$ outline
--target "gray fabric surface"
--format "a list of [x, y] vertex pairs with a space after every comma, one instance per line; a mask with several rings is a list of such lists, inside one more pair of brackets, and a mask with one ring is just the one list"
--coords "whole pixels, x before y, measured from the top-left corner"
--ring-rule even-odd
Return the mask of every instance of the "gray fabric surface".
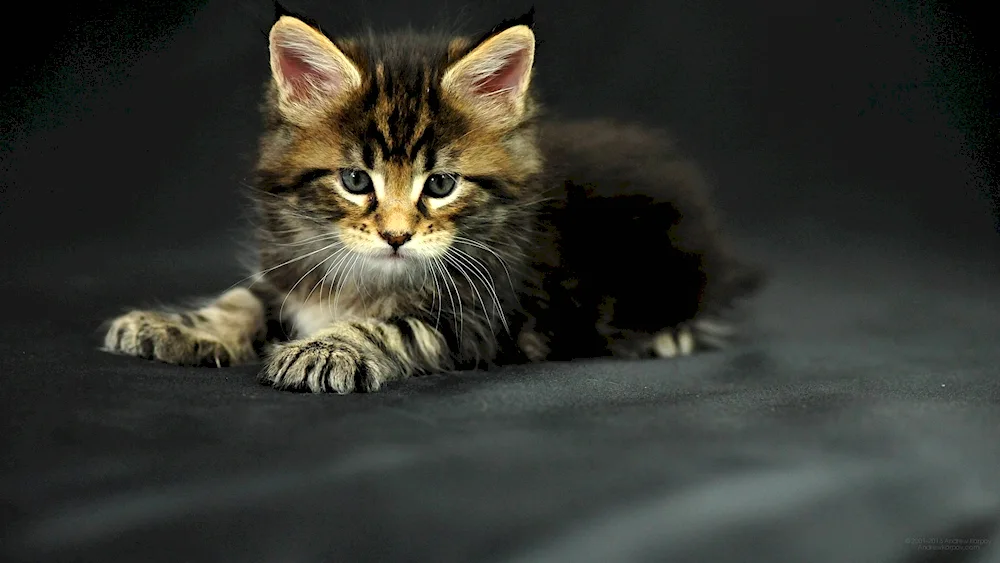
[[797, 247], [785, 237], [744, 241], [775, 271], [772, 284], [753, 306], [751, 337], [729, 351], [670, 361], [564, 363], [414, 379], [372, 395], [318, 396], [277, 392], [254, 383], [254, 367], [190, 370], [97, 352], [95, 325], [125, 298], [189, 293], [223, 283], [226, 273], [209, 275], [219, 244], [124, 259], [137, 275], [111, 281], [94, 250], [77, 249], [57, 264], [75, 272], [68, 286], [44, 275], [51, 258], [15, 290], [26, 310], [45, 311], [44, 317], [3, 324], [5, 474], [1, 484], [8, 523], [3, 544], [11, 559], [30, 561], [96, 560], [193, 561], [499, 560], [606, 561], [915, 561], [929, 552], [906, 542], [911, 538], [992, 540], [1000, 501], [997, 429], [1000, 297], [989, 262], [939, 255], [887, 239], [854, 240], [840, 232], [836, 244]]

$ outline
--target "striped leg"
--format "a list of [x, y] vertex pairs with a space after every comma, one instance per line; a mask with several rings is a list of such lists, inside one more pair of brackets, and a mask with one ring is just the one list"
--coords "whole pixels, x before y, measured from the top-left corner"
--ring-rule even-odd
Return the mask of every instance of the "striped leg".
[[266, 329], [265, 311], [262, 303], [248, 289], [238, 288], [227, 292], [206, 306], [193, 310], [177, 312], [135, 310], [112, 320], [104, 339], [104, 351], [140, 357], [181, 365], [225, 366], [251, 362], [257, 359], [253, 343], [263, 337]]
[[332, 392], [344, 394], [356, 391], [376, 391], [386, 382], [405, 378], [415, 374], [440, 370], [448, 365], [449, 354], [444, 336], [417, 318], [396, 318], [386, 321], [370, 319], [354, 321], [341, 321], [306, 338], [281, 345], [272, 352], [260, 374], [260, 380], [277, 388], [310, 391], [315, 393]]

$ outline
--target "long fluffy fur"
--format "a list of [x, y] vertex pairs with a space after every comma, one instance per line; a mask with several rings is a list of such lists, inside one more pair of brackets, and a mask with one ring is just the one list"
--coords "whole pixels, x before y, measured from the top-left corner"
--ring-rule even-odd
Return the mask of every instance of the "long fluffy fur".
[[[337, 73], [360, 76], [361, 85], [292, 105], [279, 64], [267, 92], [254, 198], [259, 225], [256, 270], [249, 283], [192, 312], [131, 312], [113, 321], [105, 339], [106, 350], [179, 364], [218, 365], [251, 362], [265, 356], [260, 380], [278, 388], [340, 393], [377, 390], [387, 382], [422, 373], [495, 364], [605, 356], [631, 358], [684, 355], [724, 343], [734, 331], [719, 318], [760, 284], [759, 273], [733, 257], [722, 237], [702, 178], [662, 134], [635, 126], [605, 121], [562, 123], [542, 120], [532, 91], [528, 74], [502, 78], [495, 92], [479, 92], [483, 70], [530, 73], [532, 68], [499, 68], [509, 59], [533, 61], [533, 36], [523, 20], [512, 20], [477, 40], [407, 34], [376, 37], [328, 39], [285, 14], [271, 33], [273, 39], [293, 24], [295, 53], [272, 52], [272, 60], [298, 54], [311, 60], [335, 60]], [[433, 198], [420, 191], [421, 181], [439, 172], [456, 181], [457, 190], [445, 198]], [[352, 194], [344, 190], [343, 170], [366, 170], [374, 184], [370, 194]], [[404, 241], [395, 263], [382, 239]]]

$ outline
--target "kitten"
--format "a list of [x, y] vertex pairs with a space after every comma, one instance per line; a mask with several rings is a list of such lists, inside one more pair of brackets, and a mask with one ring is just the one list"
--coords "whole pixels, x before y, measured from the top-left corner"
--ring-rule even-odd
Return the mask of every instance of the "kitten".
[[409, 35], [329, 39], [314, 23], [280, 9], [269, 36], [272, 77], [267, 91], [254, 198], [260, 224], [257, 235], [258, 263], [252, 281], [190, 311], [134, 311], [112, 320], [104, 342], [106, 350], [177, 364], [221, 366], [264, 360], [259, 379], [277, 388], [326, 392], [375, 391], [388, 382], [424, 373], [509, 363], [610, 356], [626, 358], [671, 357], [722, 344], [733, 330], [716, 318], [760, 285], [758, 273], [732, 257], [719, 233], [706, 191], [696, 169], [659, 133], [610, 122], [544, 123], [530, 86], [535, 52], [533, 13], [505, 22], [478, 39]]

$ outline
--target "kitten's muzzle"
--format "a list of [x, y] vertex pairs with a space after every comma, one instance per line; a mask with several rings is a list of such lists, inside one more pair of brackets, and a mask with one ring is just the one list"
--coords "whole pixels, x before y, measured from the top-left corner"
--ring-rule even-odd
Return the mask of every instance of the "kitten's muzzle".
[[398, 251], [399, 248], [412, 238], [412, 233], [384, 232], [379, 232], [380, 236], [392, 247], [394, 251]]

